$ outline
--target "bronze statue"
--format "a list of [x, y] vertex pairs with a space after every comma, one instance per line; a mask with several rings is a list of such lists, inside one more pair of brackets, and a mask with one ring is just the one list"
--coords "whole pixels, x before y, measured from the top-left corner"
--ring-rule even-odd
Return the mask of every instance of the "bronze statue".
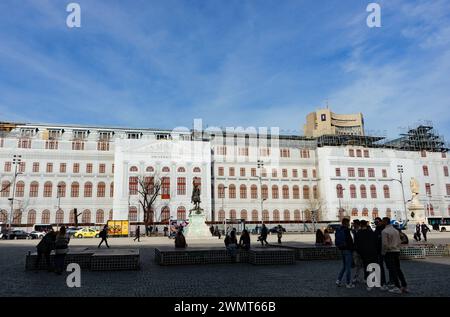
[[197, 214], [200, 214], [202, 210], [200, 206], [201, 201], [200, 196], [200, 185], [195, 183], [195, 179], [193, 182], [193, 189], [191, 198], [191, 202], [194, 203], [194, 208], [190, 209], [192, 210], [190, 211], [195, 210]]

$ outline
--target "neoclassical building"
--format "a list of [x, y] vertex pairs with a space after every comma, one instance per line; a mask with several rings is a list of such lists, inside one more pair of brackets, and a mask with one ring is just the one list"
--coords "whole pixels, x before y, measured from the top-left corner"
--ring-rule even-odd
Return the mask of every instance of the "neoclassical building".
[[152, 206], [151, 221], [155, 223], [167, 223], [168, 219], [186, 219], [192, 206], [191, 195], [194, 182], [201, 187], [201, 206], [206, 211], [208, 221], [221, 222], [243, 219], [254, 224], [264, 222], [282, 223], [294, 227], [305, 221], [335, 221], [344, 215], [368, 219], [386, 215], [404, 220], [407, 201], [411, 196], [409, 182], [412, 177], [417, 179], [422, 189], [419, 196], [429, 215], [450, 216], [450, 195], [449, 160], [444, 143], [434, 138], [417, 138], [421, 133], [430, 134], [430, 128], [419, 127], [395, 141], [380, 143], [383, 139], [369, 136], [336, 134], [311, 137], [279, 134], [277, 129], [221, 131], [217, 129], [193, 130], [185, 129], [169, 130], [11, 123], [0, 123], [0, 223], [12, 222], [14, 226], [30, 227], [36, 223], [69, 224], [74, 222], [74, 208], [80, 215], [79, 222], [86, 225], [101, 225], [109, 219], [128, 219], [133, 223], [143, 223], [144, 219], [140, 190], [141, 181], [148, 186], [160, 182], [161, 190]]

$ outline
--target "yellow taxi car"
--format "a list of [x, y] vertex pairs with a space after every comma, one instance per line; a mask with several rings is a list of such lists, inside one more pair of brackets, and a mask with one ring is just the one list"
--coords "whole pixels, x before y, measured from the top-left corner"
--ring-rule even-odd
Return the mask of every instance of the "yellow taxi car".
[[84, 228], [75, 232], [73, 236], [77, 238], [94, 238], [92, 237], [98, 238], [100, 232], [101, 231], [90, 228]]

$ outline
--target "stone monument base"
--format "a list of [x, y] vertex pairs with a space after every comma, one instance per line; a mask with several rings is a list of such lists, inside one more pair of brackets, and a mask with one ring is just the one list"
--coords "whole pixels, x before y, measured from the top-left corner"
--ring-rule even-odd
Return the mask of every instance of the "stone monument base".
[[423, 205], [419, 204], [410, 204], [410, 206], [408, 208], [410, 215], [412, 214], [410, 213], [414, 213], [414, 217], [411, 216], [410, 220], [415, 224], [419, 222], [420, 223], [425, 222], [425, 209]]
[[189, 223], [184, 230], [184, 234], [187, 240], [190, 239], [199, 239], [212, 238], [212, 236], [208, 226], [205, 222], [206, 222], [206, 216], [204, 213], [200, 214], [195, 214], [193, 211], [189, 217]]

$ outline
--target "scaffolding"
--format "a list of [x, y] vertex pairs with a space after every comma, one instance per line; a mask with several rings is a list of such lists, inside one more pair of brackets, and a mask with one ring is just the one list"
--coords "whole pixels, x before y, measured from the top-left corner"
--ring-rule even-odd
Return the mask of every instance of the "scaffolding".
[[439, 135], [432, 125], [423, 125], [421, 124], [414, 128], [408, 128], [407, 132], [401, 134], [401, 137], [384, 143], [385, 146], [391, 148], [408, 151], [417, 151], [440, 152], [447, 152], [449, 148], [447, 148], [443, 137]]

